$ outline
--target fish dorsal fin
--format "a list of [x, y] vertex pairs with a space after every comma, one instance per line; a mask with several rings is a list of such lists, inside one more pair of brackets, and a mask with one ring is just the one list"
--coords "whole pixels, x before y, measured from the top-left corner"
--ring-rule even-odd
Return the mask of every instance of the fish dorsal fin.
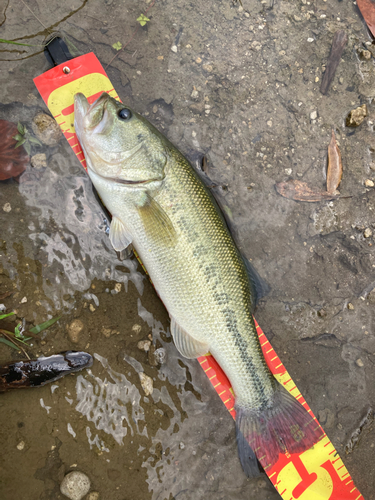
[[248, 276], [251, 287], [252, 294], [254, 299], [252, 305], [254, 310], [260, 299], [267, 295], [270, 291], [270, 287], [260, 276], [253, 266], [246, 257], [242, 256]]
[[179, 352], [185, 357], [190, 359], [194, 359], [205, 354], [209, 351], [209, 345], [205, 343], [196, 340], [190, 335], [177, 323], [173, 317], [171, 319], [171, 331], [175, 345]]
[[109, 237], [112, 245], [115, 250], [119, 252], [127, 248], [132, 242], [132, 238], [126, 229], [125, 226], [120, 219], [114, 216], [112, 219], [110, 226]]
[[141, 218], [145, 230], [148, 237], [154, 241], [157, 244], [165, 246], [174, 246], [177, 239], [177, 234], [172, 222], [166, 213], [160, 205], [150, 194], [146, 193], [146, 199], [145, 203], [138, 207], [138, 212]]

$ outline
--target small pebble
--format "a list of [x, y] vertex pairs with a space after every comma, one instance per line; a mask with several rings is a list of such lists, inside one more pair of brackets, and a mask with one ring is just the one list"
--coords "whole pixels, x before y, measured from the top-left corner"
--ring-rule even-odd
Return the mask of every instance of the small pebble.
[[117, 293], [121, 292], [122, 287], [122, 283], [116, 283], [115, 287], [114, 288], [114, 289], [116, 292]]
[[158, 107], [159, 106], [155, 105], [153, 106], [153, 110], [152, 110], [154, 114], [157, 113], [158, 109]]
[[59, 126], [55, 120], [50, 116], [44, 113], [39, 113], [32, 119], [32, 129], [38, 140], [47, 145], [52, 146], [57, 145], [60, 140], [62, 136], [62, 132]]
[[9, 203], [5, 203], [3, 206], [3, 211], [9, 213], [11, 210], [11, 204]]
[[347, 309], [354, 310], [354, 305], [353, 304], [349, 302], [347, 306], [349, 308]]
[[212, 72], [213, 70], [213, 69], [212, 65], [206, 64], [202, 66], [203, 69], [208, 72]]
[[81, 320], [77, 319], [75, 319], [67, 326], [68, 336], [71, 342], [76, 343], [80, 342], [79, 341], [79, 336], [84, 327], [84, 325]]
[[22, 304], [27, 303], [27, 297], [26, 296], [22, 298], [20, 302]]
[[36, 169], [36, 170], [40, 170], [47, 167], [46, 154], [42, 153], [41, 154], [37, 154], [31, 157], [31, 163], [32, 167]]
[[112, 331], [110, 328], [102, 327], [102, 334], [107, 338], [111, 337]]
[[291, 168], [287, 168], [286, 167], [285, 172], [287, 175], [291, 175], [292, 173], [292, 169]]
[[90, 303], [89, 308], [91, 312], [95, 312], [96, 309], [92, 303], [91, 305]]
[[361, 59], [366, 60], [370, 60], [372, 56], [371, 52], [368, 50], [363, 49], [362, 51], [361, 49], [360, 55]]
[[99, 492], [95, 491], [91, 491], [93, 492], [90, 492], [86, 498], [86, 500], [98, 500], [99, 498]]
[[314, 40], [314, 38], [309, 37], [307, 40], [307, 42], [312, 43]]
[[137, 324], [134, 324], [132, 328], [132, 331], [136, 332], [134, 333], [138, 333], [140, 332], [142, 328], [141, 325]]
[[153, 360], [156, 365], [161, 365], [165, 363], [167, 355], [165, 349], [161, 347], [157, 349], [156, 349], [153, 354]]
[[24, 441], [20, 441], [17, 445], [17, 449], [21, 451], [25, 448], [25, 443]]
[[185, 444], [182, 442], [180, 442], [179, 447], [181, 450], [185, 448]]
[[195, 89], [194, 89], [191, 94], [191, 96], [193, 99], [197, 99], [199, 96], [199, 94], [197, 90]]
[[141, 385], [144, 391], [146, 396], [151, 395], [153, 392], [153, 380], [143, 372], [140, 372], [139, 375]]
[[61, 493], [67, 497], [72, 500], [80, 500], [89, 492], [90, 488], [90, 481], [88, 477], [82, 472], [75, 471], [71, 472], [65, 476], [61, 484], [60, 489]]
[[364, 365], [364, 363], [363, 362], [360, 358], [356, 360], [356, 363], [358, 367], [363, 367]]
[[366, 187], [374, 187], [374, 185], [375, 185], [373, 181], [369, 179], [366, 179], [365, 184]]
[[367, 238], [371, 237], [372, 235], [372, 230], [370, 228], [366, 228], [364, 232], [364, 237]]
[[146, 352], [148, 352], [150, 348], [151, 342], [150, 340], [141, 340], [143, 341], [139, 341], [137, 345], [138, 349], [142, 350]]
[[318, 116], [318, 115], [317, 111], [312, 111], [310, 114], [310, 119], [312, 120], [316, 120]]
[[351, 111], [348, 115], [346, 119], [346, 126], [351, 127], [358, 127], [364, 120], [367, 115], [367, 108], [366, 104], [363, 105], [358, 107]]
[[174, 51], [172, 52], [177, 53], [178, 49], [176, 45], [174, 45], [171, 47], [171, 51]]

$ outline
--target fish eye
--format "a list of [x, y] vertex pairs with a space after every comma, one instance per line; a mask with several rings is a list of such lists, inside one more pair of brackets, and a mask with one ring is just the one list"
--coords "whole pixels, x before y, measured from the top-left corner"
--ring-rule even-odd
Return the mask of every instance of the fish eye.
[[132, 116], [132, 114], [130, 110], [126, 108], [124, 108], [120, 110], [118, 114], [119, 118], [123, 120], [129, 120]]

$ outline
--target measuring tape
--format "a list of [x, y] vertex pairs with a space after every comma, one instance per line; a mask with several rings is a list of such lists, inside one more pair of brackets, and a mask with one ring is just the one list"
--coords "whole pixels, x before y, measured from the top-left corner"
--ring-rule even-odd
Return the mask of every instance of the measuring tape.
[[[329, 438], [324, 434], [323, 438], [310, 449], [302, 453], [292, 454], [280, 454], [276, 464], [265, 471], [283, 500], [358, 500], [363, 499]], [[93, 52], [61, 63], [33, 80], [45, 103], [60, 127], [82, 166], [86, 169], [86, 161], [74, 129], [74, 95], [79, 92], [83, 93], [91, 104], [104, 92], [119, 100], [118, 96], [114, 88], [99, 61]], [[314, 415], [258, 324], [256, 326], [263, 353], [269, 368], [276, 378], [305, 408], [319, 424]], [[230, 414], [235, 419], [234, 394], [228, 379], [214, 358], [209, 354], [198, 358], [199, 363]]]

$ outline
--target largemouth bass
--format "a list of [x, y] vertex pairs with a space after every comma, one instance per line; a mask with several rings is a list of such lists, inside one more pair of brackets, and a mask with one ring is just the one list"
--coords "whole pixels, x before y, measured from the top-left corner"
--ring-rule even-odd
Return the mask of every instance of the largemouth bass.
[[259, 474], [257, 458], [265, 469], [276, 463], [280, 453], [305, 451], [321, 438], [322, 430], [301, 405], [274, 377], [268, 368], [261, 349], [252, 314], [255, 302], [254, 289], [248, 266], [236, 247], [222, 215], [212, 196], [190, 164], [176, 148], [144, 118], [104, 93], [90, 106], [83, 93], [75, 95], [75, 129], [86, 158], [89, 175], [105, 205], [112, 215], [109, 236], [113, 246], [118, 252], [133, 244], [145, 266], [161, 299], [168, 310], [171, 320], [171, 331], [176, 347], [182, 355], [188, 358], [196, 358], [210, 351], [225, 372], [234, 389], [238, 450], [242, 466], [249, 478]]

